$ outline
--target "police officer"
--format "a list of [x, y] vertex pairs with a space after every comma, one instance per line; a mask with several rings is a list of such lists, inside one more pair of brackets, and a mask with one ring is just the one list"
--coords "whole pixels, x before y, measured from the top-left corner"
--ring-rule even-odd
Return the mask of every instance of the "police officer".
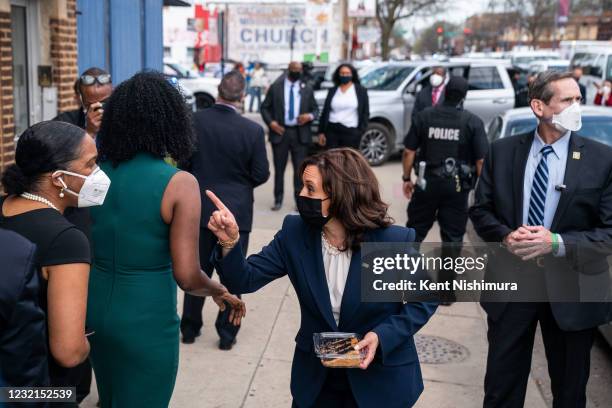
[[[443, 103], [426, 109], [415, 116], [410, 129], [404, 140], [403, 169], [403, 193], [409, 200], [407, 226], [415, 229], [417, 242], [422, 242], [436, 219], [439, 223], [442, 241], [449, 244], [443, 245], [442, 256], [457, 256], [460, 252], [468, 217], [468, 195], [480, 173], [485, 156], [488, 150], [488, 142], [482, 120], [462, 107], [468, 88], [467, 81], [463, 77], [452, 76], [446, 86]], [[452, 281], [453, 270], [442, 270], [439, 277], [444, 281]], [[416, 183], [411, 180], [411, 173], [414, 166], [417, 173]], [[455, 299], [452, 295], [441, 303], [449, 304]]]

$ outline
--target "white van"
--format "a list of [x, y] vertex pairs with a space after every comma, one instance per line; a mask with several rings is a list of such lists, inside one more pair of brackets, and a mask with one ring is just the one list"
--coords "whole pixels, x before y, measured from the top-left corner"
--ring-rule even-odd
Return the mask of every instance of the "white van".
[[587, 104], [593, 104], [597, 89], [596, 83], [598, 86], [605, 80], [612, 80], [612, 42], [607, 45], [603, 45], [589, 46], [582, 48], [577, 47], [571, 60], [571, 67], [578, 66], [583, 68], [584, 74], [580, 82], [587, 87]]

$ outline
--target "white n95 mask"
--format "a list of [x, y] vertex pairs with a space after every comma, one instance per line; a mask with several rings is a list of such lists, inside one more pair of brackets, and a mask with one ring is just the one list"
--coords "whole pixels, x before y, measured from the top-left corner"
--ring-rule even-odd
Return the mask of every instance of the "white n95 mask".
[[444, 77], [440, 75], [436, 74], [432, 74], [430, 77], [430, 84], [435, 88], [439, 87], [444, 81]]
[[81, 208], [85, 207], [98, 206], [103, 204], [106, 196], [110, 187], [111, 181], [104, 171], [97, 167], [89, 176], [85, 176], [65, 170], [57, 170], [54, 174], [60, 173], [86, 179], [80, 191], [77, 193], [69, 189], [61, 177], [59, 180], [62, 184], [66, 192], [78, 197], [78, 207]]
[[572, 131], [576, 131], [580, 130], [582, 126], [581, 115], [581, 108], [580, 103], [576, 102], [571, 105], [562, 111], [558, 114], [554, 114], [552, 118], [552, 122], [559, 131], [563, 132]]

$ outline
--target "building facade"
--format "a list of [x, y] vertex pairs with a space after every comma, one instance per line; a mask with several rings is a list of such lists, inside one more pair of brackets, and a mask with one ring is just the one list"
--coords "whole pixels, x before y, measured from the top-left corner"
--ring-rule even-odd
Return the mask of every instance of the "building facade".
[[76, 0], [0, 0], [0, 170], [14, 161], [14, 138], [30, 125], [43, 120], [53, 118], [59, 111], [74, 109], [76, 105], [73, 89], [73, 83], [78, 74], [77, 51]]
[[35, 123], [55, 117], [60, 112], [78, 107], [73, 85], [80, 72], [94, 65], [109, 70], [116, 85], [142, 69], [162, 70], [163, 47], [162, 10], [164, 4], [182, 4], [180, 0], [0, 0], [0, 171], [14, 161], [14, 141], [26, 128]]

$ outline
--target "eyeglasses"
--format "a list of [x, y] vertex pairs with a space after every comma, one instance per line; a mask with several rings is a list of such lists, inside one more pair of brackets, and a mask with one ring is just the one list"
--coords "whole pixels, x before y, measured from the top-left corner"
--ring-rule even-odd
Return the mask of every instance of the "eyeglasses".
[[84, 85], [88, 86], [92, 85], [96, 82], [101, 85], [103, 85], [111, 83], [111, 75], [109, 74], [102, 74], [97, 76], [89, 75], [83, 75], [80, 77], [80, 81], [82, 85]]

